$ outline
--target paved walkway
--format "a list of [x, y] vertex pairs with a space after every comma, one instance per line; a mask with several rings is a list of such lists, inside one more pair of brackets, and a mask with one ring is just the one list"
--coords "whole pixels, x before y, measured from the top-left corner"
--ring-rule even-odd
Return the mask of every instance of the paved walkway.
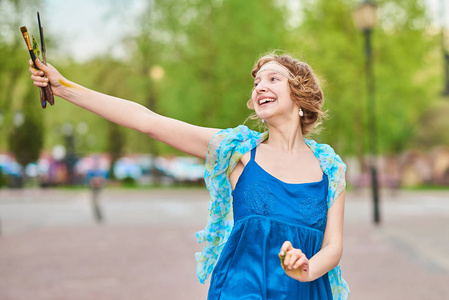
[[[101, 203], [106, 221], [100, 225], [93, 221], [89, 191], [33, 190], [20, 191], [0, 190], [0, 216], [1, 226], [0, 247], [0, 300], [43, 299], [59, 300], [100, 299], [206, 299], [208, 285], [199, 284], [195, 275], [194, 252], [200, 251], [201, 247], [195, 240], [194, 233], [204, 226], [207, 214], [208, 195], [205, 190], [190, 189], [178, 190], [116, 190], [110, 189], [101, 194]], [[400, 192], [395, 195], [383, 192], [381, 209], [382, 223], [379, 227], [371, 224], [371, 207], [368, 193], [347, 193], [344, 254], [341, 264], [343, 275], [351, 287], [351, 299], [359, 300], [384, 299], [447, 299], [449, 275], [449, 192]]]

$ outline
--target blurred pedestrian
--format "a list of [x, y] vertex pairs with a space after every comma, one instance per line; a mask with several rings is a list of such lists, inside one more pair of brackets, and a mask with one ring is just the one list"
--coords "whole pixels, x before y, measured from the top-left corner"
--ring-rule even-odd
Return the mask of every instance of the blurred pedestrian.
[[208, 299], [348, 299], [349, 288], [343, 279], [338, 265], [342, 254], [345, 186], [345, 165], [329, 145], [317, 143], [305, 137], [315, 129], [325, 113], [322, 109], [324, 99], [319, 83], [310, 66], [287, 55], [276, 55], [272, 54], [259, 59], [253, 68], [254, 85], [251, 98], [247, 104], [264, 124], [266, 131], [262, 133], [254, 131], [243, 125], [225, 130], [196, 126], [159, 115], [139, 104], [90, 90], [66, 79], [51, 65], [46, 66], [38, 61], [36, 66], [43, 71], [35, 70], [30, 62], [31, 77], [37, 87], [44, 87], [50, 82], [55, 95], [125, 127], [137, 130], [186, 153], [206, 160], [205, 180], [211, 195], [208, 223], [205, 229], [197, 233], [198, 242], [206, 242], [202, 252], [196, 254], [197, 264], [197, 275], [202, 283], [212, 273]]
[[92, 157], [93, 163], [91, 168], [87, 170], [86, 175], [86, 181], [89, 185], [91, 189], [92, 193], [91, 204], [93, 213], [95, 220], [99, 223], [103, 221], [103, 216], [101, 208], [99, 201], [99, 195], [103, 187], [106, 185], [108, 176], [108, 171], [101, 168], [100, 163], [100, 156], [95, 155]]

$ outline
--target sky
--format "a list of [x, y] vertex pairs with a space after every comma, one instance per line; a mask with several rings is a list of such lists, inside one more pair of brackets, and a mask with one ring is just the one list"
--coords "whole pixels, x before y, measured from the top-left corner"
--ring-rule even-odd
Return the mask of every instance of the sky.
[[[117, 58], [125, 58], [126, 54], [125, 49], [120, 45], [120, 41], [127, 35], [132, 35], [135, 31], [135, 20], [139, 13], [145, 6], [146, 0], [44, 0], [46, 9], [45, 12], [41, 12], [41, 16], [44, 28], [58, 38], [58, 42], [60, 53], [68, 53], [78, 61], [82, 62], [99, 55], [108, 53]], [[442, 24], [441, 4], [444, 4], [446, 13], [445, 27], [449, 29], [449, 0], [423, 0], [428, 6], [434, 25], [438, 27]], [[50, 56], [51, 49], [47, 49]]]
[[[135, 32], [135, 20], [140, 11], [145, 7], [145, 1], [139, 0], [63, 0], [45, 0], [45, 12], [41, 14], [41, 20], [46, 31], [51, 32], [58, 40], [58, 46], [61, 53], [70, 53], [77, 61], [85, 61], [92, 57], [107, 53], [119, 58], [126, 57], [125, 50], [120, 45], [122, 39], [126, 36]], [[50, 49], [46, 49], [48, 54]]]

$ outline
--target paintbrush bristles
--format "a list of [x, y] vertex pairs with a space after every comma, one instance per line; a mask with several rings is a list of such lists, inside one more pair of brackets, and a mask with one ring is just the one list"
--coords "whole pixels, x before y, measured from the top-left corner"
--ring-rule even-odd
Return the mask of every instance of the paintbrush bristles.
[[28, 50], [32, 51], [33, 49], [30, 38], [29, 39], [29, 34], [28, 34], [26, 26], [22, 26], [21, 28], [20, 26], [20, 29], [22, 33], [24, 39], [27, 45], [28, 49]]

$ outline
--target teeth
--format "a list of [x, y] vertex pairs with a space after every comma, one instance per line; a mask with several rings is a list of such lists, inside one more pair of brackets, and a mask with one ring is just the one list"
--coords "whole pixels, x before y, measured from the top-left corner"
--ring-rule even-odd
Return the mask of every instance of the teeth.
[[260, 105], [268, 102], [273, 102], [276, 100], [272, 98], [265, 98], [261, 100], [260, 101], [259, 103]]

